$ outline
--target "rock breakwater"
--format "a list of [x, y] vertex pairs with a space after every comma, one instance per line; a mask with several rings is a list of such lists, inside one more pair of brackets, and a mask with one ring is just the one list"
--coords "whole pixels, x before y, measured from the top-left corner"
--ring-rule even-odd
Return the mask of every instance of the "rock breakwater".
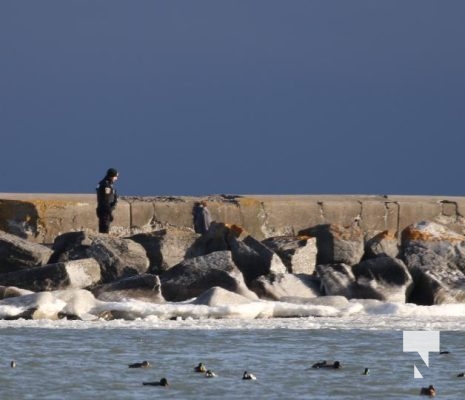
[[[114, 302], [132, 300], [158, 304], [178, 302], [199, 306], [213, 299], [226, 299], [224, 306], [235, 304], [242, 307], [249, 302], [284, 302], [298, 304], [314, 304], [318, 298], [374, 299], [380, 301], [426, 305], [465, 302], [465, 227], [462, 216], [463, 199], [419, 198], [390, 199], [385, 196], [252, 196], [211, 196], [206, 198], [215, 221], [204, 236], [192, 230], [192, 208], [197, 198], [126, 198], [118, 211], [112, 235], [96, 234], [95, 203], [89, 198], [47, 198], [38, 195], [20, 200], [10, 195], [0, 200], [0, 292], [0, 318], [135, 318], [137, 313], [122, 312]], [[46, 310], [41, 309], [44, 299], [48, 302]], [[50, 308], [51, 295], [56, 308]]]

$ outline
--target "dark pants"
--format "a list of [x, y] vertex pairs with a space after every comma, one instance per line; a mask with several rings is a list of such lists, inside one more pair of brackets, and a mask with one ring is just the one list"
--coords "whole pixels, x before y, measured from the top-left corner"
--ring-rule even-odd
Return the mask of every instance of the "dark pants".
[[111, 212], [101, 211], [97, 209], [97, 214], [99, 221], [99, 232], [102, 233], [109, 233], [110, 227], [110, 225], [113, 219], [112, 216]]

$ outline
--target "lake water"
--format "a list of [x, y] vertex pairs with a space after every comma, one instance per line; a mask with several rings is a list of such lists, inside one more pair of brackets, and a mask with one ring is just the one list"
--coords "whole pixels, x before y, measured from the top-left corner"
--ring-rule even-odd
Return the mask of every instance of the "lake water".
[[[374, 315], [349, 315], [338, 317], [272, 318], [266, 319], [216, 319], [194, 318], [167, 320], [148, 318], [131, 321], [53, 321], [49, 320], [27, 321], [0, 321], [0, 391], [2, 399], [135, 399], [158, 398], [185, 399], [322, 399], [326, 398], [345, 399], [378, 398], [399, 399], [418, 398], [420, 388], [433, 383], [440, 399], [461, 399], [465, 391], [465, 379], [455, 377], [460, 372], [465, 372], [465, 315], [450, 315], [450, 307], [445, 306], [442, 315], [430, 315], [427, 307], [413, 317], [384, 312]], [[403, 352], [403, 330], [424, 330], [440, 331], [440, 347], [450, 354], [430, 353], [429, 369], [417, 353]], [[325, 359], [341, 361], [343, 369], [311, 369], [312, 364]], [[193, 369], [200, 361], [217, 374], [217, 378], [207, 378]], [[165, 376], [170, 383], [169, 387], [142, 386], [143, 381], [156, 381]], [[145, 369], [130, 369], [127, 364], [148, 360], [153, 367]], [[257, 376], [257, 381], [245, 381], [241, 379], [245, 369]], [[423, 380], [413, 378], [414, 364], [423, 376]], [[371, 369], [368, 376], [361, 375], [365, 367]], [[14, 359], [17, 367], [12, 369], [9, 362]]]

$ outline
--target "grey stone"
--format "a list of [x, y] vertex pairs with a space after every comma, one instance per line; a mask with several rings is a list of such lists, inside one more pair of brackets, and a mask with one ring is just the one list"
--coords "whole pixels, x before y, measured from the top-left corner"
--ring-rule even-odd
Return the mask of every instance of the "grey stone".
[[465, 303], [465, 276], [463, 272], [454, 267], [449, 266], [446, 264], [435, 264], [413, 267], [410, 269], [414, 282], [414, 287], [409, 298], [409, 302], [421, 305], [430, 305], [454, 303]]
[[107, 283], [119, 278], [146, 273], [149, 267], [149, 260], [143, 247], [139, 244], [131, 240], [109, 237], [99, 237], [93, 241], [87, 252], [91, 257], [95, 258], [101, 267], [102, 273], [102, 282]]
[[287, 272], [286, 268], [278, 255], [260, 242], [249, 235], [242, 240], [238, 240], [232, 239], [230, 243], [233, 260], [244, 276], [245, 282], [250, 282], [262, 275], [266, 275], [272, 273], [278, 274]]
[[352, 268], [345, 264], [337, 264], [317, 265], [316, 269], [325, 293], [328, 295], [335, 295], [344, 296], [348, 299], [374, 299], [384, 301], [405, 302], [412, 288], [412, 278], [401, 260], [397, 260], [387, 257], [383, 257], [365, 261]]
[[9, 286], [15, 286], [36, 292], [70, 288], [83, 288], [93, 285], [100, 281], [101, 277], [99, 264], [93, 259], [85, 259], [47, 265], [45, 266], [32, 268], [15, 272], [0, 274], [0, 285]]
[[203, 256], [187, 259], [167, 271], [160, 276], [163, 297], [168, 301], [184, 301], [198, 296], [205, 291], [212, 287], [217, 286], [249, 298], [257, 298], [256, 294], [249, 290], [245, 284], [242, 274], [233, 261], [230, 252], [226, 251], [220, 251]]
[[87, 250], [89, 249], [95, 239], [105, 235], [92, 232], [84, 231], [77, 231], [75, 232], [68, 232], [60, 235], [55, 238], [52, 248], [53, 250], [53, 254], [50, 260], [51, 263], [63, 262], [65, 261], [81, 259], [89, 257]]
[[398, 240], [394, 232], [386, 230], [377, 234], [367, 241], [365, 248], [365, 254], [364, 258], [373, 258], [381, 256], [382, 257], [387, 256], [395, 258], [399, 257], [399, 247]]
[[349, 299], [353, 297], [353, 288], [355, 284], [355, 277], [349, 265], [343, 264], [320, 264], [316, 266], [317, 274], [321, 282], [321, 286], [325, 295], [338, 296], [343, 296]]
[[460, 303], [465, 301], [465, 236], [459, 234], [445, 226], [429, 221], [424, 221], [408, 226], [402, 233], [403, 257], [414, 280], [414, 288], [408, 300], [417, 304], [426, 305], [449, 303]]
[[149, 273], [160, 274], [168, 269], [184, 260], [186, 257], [190, 257], [189, 251], [194, 244], [199, 238], [199, 235], [188, 229], [170, 227], [158, 231], [147, 233], [142, 233], [134, 235], [128, 238], [143, 246], [150, 261]]
[[363, 231], [355, 224], [348, 227], [334, 224], [327, 224], [313, 227], [300, 232], [299, 235], [306, 235], [316, 237], [318, 250], [317, 259], [317, 264], [334, 264], [341, 263], [351, 265], [355, 265], [362, 259], [364, 252], [364, 242]]
[[312, 298], [322, 295], [320, 288], [320, 283], [318, 279], [313, 278], [309, 275], [305, 274], [271, 274], [259, 277], [250, 284], [250, 288], [262, 299], [275, 300], [280, 300], [291, 297]]
[[359, 290], [364, 291], [363, 288], [369, 288], [368, 292], [372, 290], [377, 293], [374, 298], [385, 301], [404, 303], [408, 297], [413, 287], [413, 280], [406, 266], [402, 260], [386, 256], [363, 261], [352, 268]]
[[0, 231], [0, 273], [5, 273], [39, 266], [47, 264], [52, 254], [52, 250], [44, 245], [34, 243], [15, 235]]
[[262, 243], [273, 251], [279, 256], [286, 267], [288, 272], [296, 274], [312, 274], [315, 268], [317, 251], [316, 238], [305, 236], [281, 236], [277, 237], [273, 237], [263, 240]]
[[261, 275], [265, 275], [269, 273], [282, 273], [286, 272], [286, 268], [277, 254], [259, 241], [251, 236], [241, 226], [213, 222], [210, 227], [209, 231], [200, 238], [192, 247], [186, 256], [188, 257], [205, 255], [213, 252], [222, 251], [230, 251], [235, 265], [239, 268], [243, 275], [247, 284]]
[[72, 232], [61, 235], [57, 237], [53, 246], [54, 252], [52, 260], [72, 260], [92, 257], [97, 260], [101, 267], [103, 284], [119, 278], [135, 275], [147, 272], [150, 263], [145, 250], [140, 244], [128, 239], [120, 238], [105, 234], [96, 234], [82, 231], [80, 232]]
[[104, 301], [121, 301], [127, 299], [135, 299], [148, 302], [157, 303], [162, 303], [165, 301], [161, 293], [160, 279], [157, 275], [149, 274], [143, 274], [121, 279], [107, 284], [97, 286], [91, 289], [91, 291], [97, 299]]
[[442, 225], [429, 221], [423, 221], [408, 226], [402, 233], [402, 240], [403, 256], [408, 267], [430, 264], [432, 262], [428, 258], [435, 254], [434, 258], [438, 257], [442, 259], [449, 265], [453, 265], [463, 272], [465, 272], [465, 236], [457, 233]]
[[222, 223], [212, 222], [208, 231], [203, 235], [199, 236], [198, 240], [194, 243], [187, 254], [187, 258], [191, 258], [208, 254], [213, 252], [222, 251], [227, 251], [231, 250], [229, 242], [243, 231], [242, 228], [236, 225], [229, 225]]

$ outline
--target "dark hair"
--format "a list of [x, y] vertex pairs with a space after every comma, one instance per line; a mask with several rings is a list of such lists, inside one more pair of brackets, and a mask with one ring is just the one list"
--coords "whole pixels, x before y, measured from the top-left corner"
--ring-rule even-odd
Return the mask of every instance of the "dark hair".
[[109, 177], [114, 177], [118, 176], [118, 174], [117, 170], [113, 168], [109, 168], [106, 175]]

